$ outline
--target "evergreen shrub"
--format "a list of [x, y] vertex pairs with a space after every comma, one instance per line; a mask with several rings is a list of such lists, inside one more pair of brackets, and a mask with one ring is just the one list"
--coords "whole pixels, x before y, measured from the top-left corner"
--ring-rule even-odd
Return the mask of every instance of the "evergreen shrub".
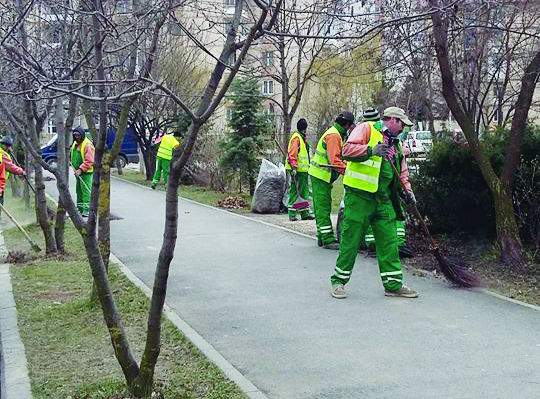
[[[419, 163], [417, 172], [411, 179], [420, 211], [427, 217], [432, 231], [450, 233], [460, 231], [479, 234], [495, 235], [495, 215], [492, 195], [484, 180], [473, 154], [466, 144], [457, 144], [450, 140], [443, 139], [436, 142], [424, 162]], [[532, 242], [535, 247], [540, 244], [540, 126], [530, 125], [523, 141], [519, 167], [515, 176], [513, 197], [516, 216], [524, 239]], [[483, 141], [490, 161], [499, 176], [504, 166], [504, 159], [509, 137], [509, 131], [500, 129], [483, 135]]]

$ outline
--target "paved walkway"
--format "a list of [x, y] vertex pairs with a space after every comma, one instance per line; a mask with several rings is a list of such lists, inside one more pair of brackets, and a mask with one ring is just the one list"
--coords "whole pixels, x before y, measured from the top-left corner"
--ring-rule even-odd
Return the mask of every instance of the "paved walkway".
[[[419, 299], [384, 298], [374, 259], [359, 257], [348, 289], [349, 299], [337, 300], [329, 296], [329, 277], [335, 264], [336, 252], [320, 249], [313, 239], [220, 210], [181, 200], [179, 206], [180, 220], [177, 247], [170, 271], [167, 300], [172, 312], [202, 337], [200, 342], [224, 357], [223, 367], [230, 363], [261, 391], [251, 391], [251, 396], [275, 399], [420, 398], [502, 398], [538, 399], [540, 390], [540, 312], [538, 308], [522, 306], [481, 292], [454, 289], [442, 281], [406, 275], [406, 282], [422, 294]], [[163, 232], [165, 199], [164, 193], [114, 179], [111, 196], [112, 212], [123, 219], [112, 222], [112, 251], [146, 286], [151, 287]]]
[[[335, 263], [336, 253], [318, 248], [314, 240], [223, 211], [182, 200], [179, 206], [180, 221], [177, 247], [171, 267], [167, 301], [173, 310], [269, 398], [282, 399], [321, 398], [511, 398], [518, 392], [520, 398], [538, 398], [540, 390], [540, 312], [478, 292], [454, 289], [444, 282], [406, 276], [407, 283], [420, 291], [421, 297], [415, 300], [384, 297], [374, 260], [359, 256], [353, 277], [347, 288], [349, 299], [337, 300], [329, 296], [329, 278]], [[124, 219], [112, 223], [112, 250], [146, 285], [152, 286], [154, 270], [163, 232], [165, 193], [114, 180], [111, 196], [113, 212]]]

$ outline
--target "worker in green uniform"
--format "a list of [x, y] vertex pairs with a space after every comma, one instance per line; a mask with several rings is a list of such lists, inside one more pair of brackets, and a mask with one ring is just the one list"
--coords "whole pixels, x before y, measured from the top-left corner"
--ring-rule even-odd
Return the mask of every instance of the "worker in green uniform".
[[152, 181], [151, 188], [155, 189], [161, 178], [163, 175], [163, 181], [165, 185], [167, 185], [171, 162], [174, 154], [175, 149], [181, 147], [181, 142], [182, 132], [176, 131], [171, 134], [166, 134], [161, 137], [156, 157], [156, 169]]
[[[353, 130], [343, 148], [343, 158], [347, 161], [347, 165], [344, 178], [345, 194], [344, 200], [345, 204], [343, 225], [341, 236], [340, 249], [334, 273], [331, 277], [331, 295], [336, 298], [346, 298], [344, 287], [350, 280], [360, 242], [369, 225], [372, 226], [375, 239], [376, 251], [380, 274], [386, 296], [413, 298], [418, 296], [417, 292], [403, 284], [403, 275], [398, 251], [395, 219], [404, 219], [399, 202], [399, 194], [403, 185], [403, 193], [407, 202], [416, 202], [415, 197], [408, 179], [407, 163], [397, 137], [407, 125], [411, 127], [412, 123], [401, 108], [391, 107], [384, 110], [382, 121], [362, 123]], [[390, 162], [394, 164], [399, 174], [399, 180], [395, 175]]]
[[80, 126], [72, 130], [73, 143], [71, 149], [71, 162], [76, 178], [76, 194], [77, 208], [83, 217], [88, 217], [91, 192], [95, 150], [92, 141], [86, 137], [84, 129]]
[[[398, 242], [398, 248], [400, 257], [413, 257], [415, 253], [412, 249], [407, 246], [406, 237], [405, 220], [396, 220], [396, 231]], [[368, 248], [370, 252], [375, 252], [375, 238], [371, 226], [369, 226], [363, 242], [361, 242], [361, 248]], [[376, 122], [380, 120], [380, 114], [374, 107], [368, 107], [363, 112], [363, 116], [364, 122]], [[408, 132], [403, 131], [399, 136], [399, 138], [402, 144], [402, 148], [404, 156], [409, 156], [410, 150], [403, 144]], [[407, 126], [404, 130], [408, 130]]]
[[308, 202], [310, 194], [308, 173], [309, 167], [309, 146], [306, 136], [306, 132], [308, 125], [307, 121], [302, 118], [297, 121], [297, 130], [291, 134], [288, 146], [288, 152], [285, 167], [291, 178], [291, 183], [289, 188], [288, 203], [288, 215], [290, 221], [298, 221], [297, 215], [300, 214], [302, 220], [310, 220], [314, 219], [309, 208], [300, 210], [296, 210], [292, 207], [300, 197]]
[[341, 156], [342, 144], [348, 131], [354, 127], [354, 115], [349, 111], [343, 111], [336, 119], [335, 123], [323, 134], [319, 140], [308, 171], [311, 179], [313, 194], [313, 202], [317, 231], [318, 245], [326, 249], [330, 249], [335, 250], [339, 249], [339, 245], [334, 234], [331, 217], [330, 216], [332, 208], [332, 186], [334, 182], [340, 175], [344, 173], [346, 164], [342, 161]]

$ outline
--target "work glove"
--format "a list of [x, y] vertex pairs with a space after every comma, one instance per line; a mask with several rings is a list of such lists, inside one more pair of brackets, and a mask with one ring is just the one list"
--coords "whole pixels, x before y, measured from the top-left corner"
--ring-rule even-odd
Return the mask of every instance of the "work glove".
[[388, 147], [387, 145], [383, 143], [380, 143], [376, 145], [378, 146], [372, 147], [372, 156], [379, 156], [384, 157], [387, 155], [388, 151]]
[[416, 199], [414, 193], [411, 191], [405, 191], [405, 200], [406, 204], [416, 204]]

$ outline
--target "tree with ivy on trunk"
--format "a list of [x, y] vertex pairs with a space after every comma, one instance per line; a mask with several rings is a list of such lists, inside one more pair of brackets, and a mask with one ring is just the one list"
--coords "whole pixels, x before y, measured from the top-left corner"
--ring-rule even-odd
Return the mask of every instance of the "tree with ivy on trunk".
[[267, 118], [261, 112], [261, 103], [263, 99], [258, 81], [253, 78], [246, 78], [238, 78], [232, 83], [230, 94], [225, 97], [230, 103], [228, 123], [228, 139], [222, 144], [225, 151], [221, 159], [221, 163], [224, 167], [239, 171], [240, 187], [243, 180], [248, 180], [250, 195], [254, 194], [258, 164], [257, 157], [263, 145], [261, 135], [268, 131], [268, 126]]

